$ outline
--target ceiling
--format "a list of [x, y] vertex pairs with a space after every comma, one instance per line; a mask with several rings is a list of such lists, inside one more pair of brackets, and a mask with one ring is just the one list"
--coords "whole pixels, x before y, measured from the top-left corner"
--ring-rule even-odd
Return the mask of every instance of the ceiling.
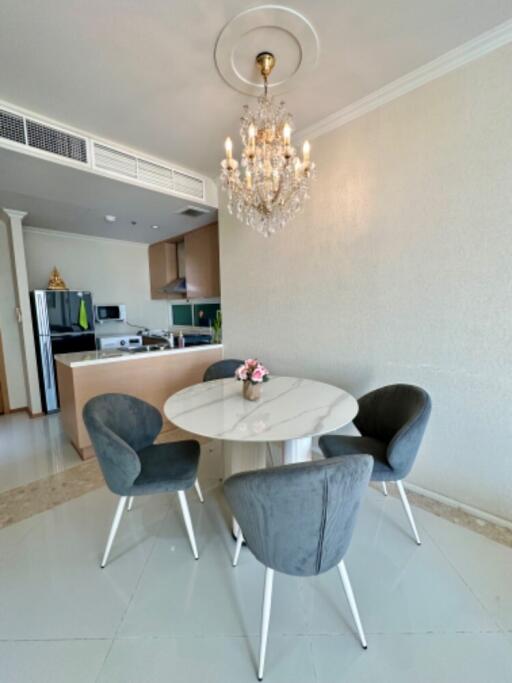
[[[241, 12], [259, 4], [233, 0], [53, 0], [1, 0], [0, 11], [0, 99], [97, 136], [216, 178], [224, 138], [230, 134], [236, 141], [241, 106], [252, 99], [230, 88], [216, 70], [214, 55], [215, 42], [227, 22]], [[512, 17], [511, 0], [347, 0], [288, 0], [286, 4], [304, 15], [315, 28], [320, 44], [319, 66], [284, 96], [298, 129], [304, 128]], [[0, 205], [10, 200], [11, 208], [32, 209], [28, 222], [47, 227], [155, 242], [154, 232], [140, 225], [161, 224], [161, 237], [196, 226], [190, 218], [185, 229], [172, 212], [184, 201], [110, 180], [3, 151], [0, 156]], [[104, 226], [103, 213], [119, 215], [127, 223]], [[139, 221], [135, 231], [128, 223], [132, 219]]]
[[[0, 148], [0, 207], [27, 211], [28, 215], [23, 222], [27, 225], [88, 235], [146, 243], [150, 243], [183, 233], [216, 220], [217, 212], [213, 208], [199, 218], [191, 218], [175, 214], [179, 210], [194, 203], [189, 201], [107, 178], [92, 173]], [[107, 223], [104, 218], [106, 214], [116, 216], [115, 223]], [[158, 229], [153, 229], [151, 225], [159, 225]]]

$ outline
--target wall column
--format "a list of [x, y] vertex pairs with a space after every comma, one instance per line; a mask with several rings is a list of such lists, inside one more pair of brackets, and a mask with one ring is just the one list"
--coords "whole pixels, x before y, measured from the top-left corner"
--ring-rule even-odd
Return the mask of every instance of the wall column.
[[17, 299], [17, 311], [21, 332], [25, 372], [25, 382], [26, 386], [29, 412], [33, 416], [42, 412], [34, 338], [29, 293], [28, 279], [24, 246], [23, 229], [22, 221], [27, 214], [26, 212], [4, 208], [5, 214], [9, 217], [10, 231]]

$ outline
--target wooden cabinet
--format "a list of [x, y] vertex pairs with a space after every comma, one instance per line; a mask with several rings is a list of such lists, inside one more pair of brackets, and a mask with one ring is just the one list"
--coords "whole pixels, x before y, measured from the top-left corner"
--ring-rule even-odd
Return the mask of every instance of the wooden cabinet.
[[177, 258], [177, 247], [175, 243], [164, 241], [149, 246], [149, 265], [150, 275], [151, 299], [165, 299], [170, 298], [168, 294], [162, 291], [162, 288], [170, 282], [178, 277]]
[[211, 298], [220, 296], [219, 255], [218, 225], [214, 223], [190, 232], [184, 235], [185, 253], [185, 266], [187, 286], [187, 298]]
[[[217, 223], [213, 223], [172, 239], [156, 243], [149, 246], [149, 264], [152, 299], [175, 299], [214, 298], [220, 296], [220, 281], [218, 227]], [[161, 290], [166, 284], [179, 277], [186, 277], [187, 289], [186, 294], [167, 294]]]

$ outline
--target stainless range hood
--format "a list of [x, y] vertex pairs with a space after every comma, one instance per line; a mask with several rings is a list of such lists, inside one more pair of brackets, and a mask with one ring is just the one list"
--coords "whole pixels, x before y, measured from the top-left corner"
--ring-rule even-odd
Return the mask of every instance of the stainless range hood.
[[187, 294], [187, 285], [185, 275], [185, 264], [184, 241], [180, 241], [174, 245], [175, 252], [175, 268], [174, 272], [177, 276], [168, 282], [160, 291], [161, 291], [167, 294]]
[[186, 294], [187, 292], [186, 279], [183, 277], [178, 277], [167, 284], [160, 290], [167, 294], [171, 294], [175, 293]]

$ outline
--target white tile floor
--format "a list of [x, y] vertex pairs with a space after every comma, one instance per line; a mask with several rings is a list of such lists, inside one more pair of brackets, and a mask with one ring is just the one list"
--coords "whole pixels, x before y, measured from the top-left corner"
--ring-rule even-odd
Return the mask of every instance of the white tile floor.
[[8, 490], [51, 475], [80, 463], [81, 461], [76, 451], [62, 432], [60, 418], [58, 414], [30, 419], [27, 413], [21, 412], [0, 416], [0, 492]]
[[[125, 515], [107, 569], [99, 570], [98, 564], [115, 504], [114, 497], [104, 488], [0, 531], [0, 682], [5, 683], [161, 683], [165, 682], [254, 683], [263, 575], [263, 569], [244, 547], [238, 568], [230, 566], [233, 547], [219, 490], [211, 487], [203, 507], [191, 491], [189, 498], [201, 558], [194, 562], [173, 495], [139, 499], [131, 513]], [[269, 683], [510, 683], [512, 679], [512, 550], [422, 511], [415, 511], [424, 544], [419, 548], [412, 540], [399, 502], [369, 488], [346, 561], [370, 645], [366, 652], [360, 648], [336, 571], [309, 580], [276, 575], [265, 681]]]

